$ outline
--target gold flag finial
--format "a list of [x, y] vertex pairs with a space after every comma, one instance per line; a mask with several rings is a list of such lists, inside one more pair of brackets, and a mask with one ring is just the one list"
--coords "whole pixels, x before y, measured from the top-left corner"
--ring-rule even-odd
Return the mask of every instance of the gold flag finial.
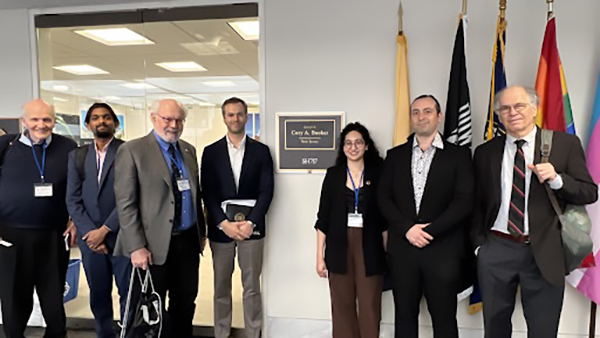
[[398, 16], [398, 30], [399, 34], [402, 34], [403, 32], [403, 10], [401, 1], [399, 1]]
[[505, 13], [507, 5], [507, 0], [500, 0], [499, 8], [500, 10], [500, 16], [503, 20], [505, 17]]

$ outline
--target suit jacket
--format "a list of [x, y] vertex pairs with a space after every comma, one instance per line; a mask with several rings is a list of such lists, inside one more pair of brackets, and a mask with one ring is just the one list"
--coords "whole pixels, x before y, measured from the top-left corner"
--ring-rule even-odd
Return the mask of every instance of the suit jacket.
[[[147, 136], [127, 142], [120, 147], [117, 153], [115, 171], [116, 169], [115, 190], [118, 213], [121, 225], [121, 230], [118, 237], [115, 253], [128, 256], [135, 250], [145, 247], [152, 253], [154, 264], [161, 265], [165, 263], [170, 243], [174, 214], [174, 198], [170, 172], [154, 133], [150, 132]], [[180, 139], [178, 145], [188, 170], [192, 199], [196, 207], [198, 244], [197, 249], [200, 254], [200, 243], [205, 234], [205, 227], [199, 182], [199, 171], [197, 163], [196, 150], [192, 145]]]
[[[347, 229], [348, 213], [353, 211], [347, 210], [347, 166], [345, 164], [331, 167], [327, 171], [322, 187], [318, 214], [315, 228], [326, 234], [325, 258], [327, 269], [334, 273], [343, 274], [347, 273], [347, 254], [348, 250], [347, 237]], [[364, 262], [367, 276], [380, 275], [386, 271], [386, 260], [383, 245], [382, 231], [387, 230], [386, 223], [378, 207], [376, 190], [381, 171], [382, 163], [375, 162], [365, 166], [364, 183], [362, 191], [363, 239], [363, 248]]]
[[78, 235], [80, 239], [89, 232], [105, 225], [112, 231], [105, 237], [105, 242], [110, 249], [114, 249], [119, 227], [119, 222], [116, 207], [114, 188], [115, 175], [114, 162], [117, 150], [124, 141], [114, 138], [108, 146], [102, 169], [100, 182], [98, 182], [95, 143], [87, 145], [88, 149], [84, 163], [85, 177], [82, 181], [76, 167], [76, 150], [70, 152], [68, 163], [68, 176], [66, 201], [68, 210], [78, 230]]
[[[528, 199], [529, 232], [531, 244], [535, 259], [542, 274], [550, 283], [560, 286], [564, 285], [565, 270], [560, 225], [559, 220], [552, 207], [546, 191], [535, 175], [532, 174]], [[471, 235], [473, 248], [477, 248], [484, 243], [497, 217], [501, 203], [501, 174], [502, 162], [506, 137], [502, 136], [493, 139], [477, 148], [474, 157], [474, 168], [476, 180], [476, 190], [475, 205]], [[575, 136], [560, 132], [554, 132], [551, 154], [549, 160], [563, 180], [563, 187], [555, 192], [562, 209], [567, 203], [579, 205], [594, 203], [598, 197], [598, 188], [587, 170], [584, 152], [579, 139]], [[538, 164], [541, 160], [541, 131], [537, 129], [534, 153], [534, 163]]]
[[272, 200], [274, 188], [273, 163], [269, 148], [265, 145], [251, 138], [246, 137], [245, 149], [237, 192], [228, 152], [226, 137], [225, 137], [204, 148], [201, 167], [202, 171], [201, 180], [204, 193], [204, 199], [207, 212], [208, 236], [211, 241], [220, 242], [229, 242], [233, 240], [216, 227], [227, 218], [221, 207], [221, 202], [230, 199], [257, 199], [256, 204], [246, 218], [255, 224], [254, 234], [249, 239], [257, 239], [265, 237], [265, 216]]
[[[468, 237], [467, 230], [472, 209], [474, 186], [470, 149], [444, 142], [444, 149], [437, 149], [429, 170], [419, 212], [416, 212], [411, 166], [412, 160], [414, 133], [406, 143], [390, 150], [385, 161], [379, 186], [379, 203], [384, 216], [387, 220], [389, 229], [388, 249], [391, 253], [396, 252], [402, 255], [421, 255], [436, 262], [446, 259], [459, 259], [464, 257], [469, 246], [465, 241]], [[410, 244], [404, 235], [414, 224], [432, 223], [423, 230], [435, 238], [422, 250]]]

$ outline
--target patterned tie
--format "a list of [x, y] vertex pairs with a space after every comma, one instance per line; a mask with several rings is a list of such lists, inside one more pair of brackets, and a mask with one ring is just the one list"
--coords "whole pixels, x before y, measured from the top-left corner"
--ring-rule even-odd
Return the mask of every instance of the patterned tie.
[[508, 227], [509, 233], [515, 237], [524, 236], [524, 225], [525, 217], [524, 219], [525, 201], [525, 157], [522, 148], [525, 142], [524, 140], [516, 140], [515, 142], [517, 149], [514, 160], [513, 175], [513, 181], [510, 205], [509, 210]]
[[171, 177], [172, 184], [175, 203], [174, 202], [175, 211], [173, 221], [173, 230], [175, 230], [181, 226], [182, 200], [182, 194], [178, 187], [177, 180], [180, 176], [180, 172], [178, 167], [174, 160], [177, 159], [174, 145], [170, 143], [168, 150], [170, 155]]

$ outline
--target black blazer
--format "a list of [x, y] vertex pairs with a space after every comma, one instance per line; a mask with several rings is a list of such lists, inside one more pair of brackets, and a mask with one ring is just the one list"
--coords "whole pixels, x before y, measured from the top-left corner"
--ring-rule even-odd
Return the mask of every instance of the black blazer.
[[[348, 216], [347, 203], [347, 166], [345, 164], [332, 167], [328, 169], [322, 186], [319, 209], [315, 228], [326, 234], [325, 259], [327, 268], [331, 273], [345, 274], [347, 270], [347, 220]], [[377, 200], [376, 189], [381, 168], [381, 163], [373, 163], [365, 166], [364, 181], [362, 192], [364, 201], [362, 205], [363, 217], [363, 246], [364, 262], [367, 276], [380, 275], [386, 271], [386, 263], [382, 233], [388, 228], [377, 206]]]
[[226, 137], [204, 148], [201, 166], [201, 181], [204, 201], [207, 212], [208, 237], [211, 241], [220, 242], [232, 242], [231, 238], [216, 227], [227, 218], [221, 207], [221, 202], [230, 199], [256, 199], [257, 203], [249, 214], [247, 218], [255, 224], [254, 234], [249, 239], [256, 239], [265, 237], [265, 216], [272, 200], [274, 188], [273, 161], [268, 146], [246, 136], [245, 150], [239, 182], [239, 187], [237, 193], [228, 152]]
[[[559, 220], [552, 207], [544, 187], [532, 172], [528, 201], [529, 229], [531, 244], [536, 262], [542, 274], [549, 282], [558, 286], [564, 285], [565, 269]], [[471, 236], [474, 248], [478, 247], [484, 243], [497, 217], [501, 203], [501, 170], [506, 136], [502, 136], [493, 139], [477, 148], [474, 157], [474, 168], [476, 180], [476, 194]], [[598, 188], [587, 170], [584, 152], [578, 137], [560, 132], [554, 132], [551, 154], [549, 160], [563, 180], [563, 187], [555, 192], [560, 204], [563, 209], [566, 203], [580, 205], [594, 203], [598, 197]], [[534, 163], [538, 164], [541, 160], [541, 130], [537, 129], [534, 154]]]
[[[411, 166], [414, 134], [409, 137], [407, 142], [390, 150], [385, 161], [381, 176], [381, 183], [378, 190], [380, 207], [388, 223], [389, 229], [388, 251], [403, 254], [420, 254], [437, 261], [445, 259], [454, 259], [463, 257], [466, 253], [468, 234], [469, 219], [472, 209], [474, 186], [470, 149], [444, 142], [444, 149], [437, 149], [431, 164], [418, 215], [415, 206]], [[422, 250], [410, 244], [404, 235], [416, 223], [432, 223], [423, 229], [435, 238]]]

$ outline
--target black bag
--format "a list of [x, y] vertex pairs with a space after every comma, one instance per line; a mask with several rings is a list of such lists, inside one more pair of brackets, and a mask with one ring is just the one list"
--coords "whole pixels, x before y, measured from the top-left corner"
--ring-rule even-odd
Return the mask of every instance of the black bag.
[[[161, 334], [163, 321], [162, 308], [162, 301], [159, 295], [155, 291], [149, 269], [145, 272], [145, 278], [142, 279], [142, 274], [139, 268], [132, 268], [132, 272], [126, 305], [124, 322], [121, 331], [120, 338], [159, 338]], [[137, 275], [139, 279], [141, 287], [141, 291], [134, 308], [130, 310], [133, 290], [133, 282]]]

